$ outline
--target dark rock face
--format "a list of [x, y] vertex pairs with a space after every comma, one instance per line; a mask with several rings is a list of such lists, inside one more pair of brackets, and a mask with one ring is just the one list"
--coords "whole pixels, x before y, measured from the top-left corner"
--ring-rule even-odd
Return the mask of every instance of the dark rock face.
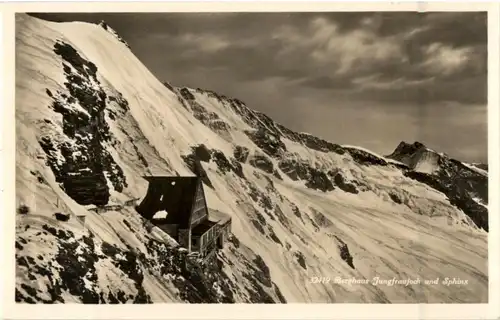
[[221, 134], [229, 134], [230, 126], [220, 118], [218, 114], [214, 112], [210, 112], [204, 107], [196, 101], [195, 97], [187, 88], [183, 88], [178, 91], [179, 97], [178, 95], [179, 100], [184, 107], [189, 110], [186, 104], [187, 103], [190, 107], [194, 117], [206, 126], [216, 133]]
[[[235, 292], [241, 291], [231, 278], [221, 270], [224, 264], [235, 264], [222, 251], [217, 253], [207, 265], [201, 265], [191, 260], [185, 252], [146, 236], [145, 242], [146, 254], [130, 247], [124, 239], [125, 248], [118, 247], [113, 244], [97, 240], [91, 233], [78, 238], [70, 231], [58, 229], [44, 224], [43, 229], [49, 241], [56, 246], [56, 260], [46, 259], [39, 255], [37, 260], [30, 256], [22, 256], [23, 245], [28, 242], [19, 235], [16, 242], [16, 259], [19, 271], [29, 275], [31, 283], [20, 283], [16, 289], [16, 301], [24, 303], [64, 303], [62, 292], [66, 291], [85, 304], [122, 304], [126, 303], [145, 304], [153, 303], [146, 291], [144, 281], [146, 273], [160, 281], [170, 283], [179, 290], [179, 299], [189, 303], [235, 303]], [[257, 255], [246, 257], [237, 249], [243, 245], [234, 235], [229, 238], [228, 247], [244, 267], [244, 271], [239, 273], [245, 284], [244, 298], [249, 303], [265, 303], [286, 302], [279, 289], [273, 281], [268, 267], [263, 259]], [[95, 266], [104, 260], [118, 269], [122, 276], [130, 280], [135, 289], [126, 293], [118, 287], [99, 288], [99, 276]], [[48, 279], [47, 291], [49, 298], [39, 295], [37, 288], [37, 277], [44, 277]], [[53, 276], [56, 271], [59, 277]], [[252, 252], [245, 247], [246, 252]]]
[[297, 261], [301, 267], [305, 270], [307, 270], [307, 267], [304, 255], [303, 256], [302, 252], [296, 251], [298, 252], [294, 252], [294, 255], [297, 260]]
[[195, 100], [195, 98], [193, 94], [187, 88], [183, 88], [179, 90], [180, 95], [185, 99], [188, 100]]
[[163, 81], [165, 82], [162, 82], [165, 87], [167, 87], [170, 91], [174, 92], [174, 87], [167, 81]]
[[338, 154], [343, 154], [346, 152], [345, 151], [341, 146], [337, 144], [331, 143], [327, 141], [305, 133], [301, 133], [300, 135], [299, 133], [300, 140], [305, 146], [311, 149], [318, 151], [327, 153], [328, 152], [334, 152]]
[[[488, 177], [478, 172], [461, 162], [442, 154], [436, 154], [426, 148], [422, 143], [418, 142], [411, 144], [401, 142], [392, 154], [388, 156], [393, 159], [406, 162], [414, 163], [419, 161], [421, 157], [428, 157], [430, 152], [432, 157], [437, 158], [438, 170], [430, 174], [410, 170], [404, 171], [405, 176], [425, 184], [443, 193], [450, 199], [450, 203], [460, 209], [471, 218], [478, 227], [488, 231], [488, 209], [484, 206], [476, 202], [473, 198], [479, 198], [483, 203], [488, 204]], [[391, 196], [396, 203], [398, 201]]]
[[329, 179], [327, 175], [323, 172], [313, 168], [310, 168], [309, 171], [310, 176], [306, 184], [307, 187], [313, 189], [322, 190], [320, 191], [326, 192], [334, 190], [334, 187], [332, 183]]
[[68, 214], [67, 214], [56, 212], [54, 215], [57, 220], [62, 221], [68, 221], [70, 219], [70, 215]]
[[211, 156], [209, 148], [208, 148], [203, 144], [201, 144], [192, 148], [195, 155], [199, 160], [204, 162], [208, 162], [211, 160]]
[[228, 172], [233, 171], [233, 167], [230, 161], [225, 157], [224, 153], [218, 150], [213, 149], [211, 152], [212, 159], [216, 162], [218, 167], [220, 171], [224, 174]]
[[396, 203], [397, 204], [402, 204], [403, 202], [398, 195], [397, 195], [393, 193], [389, 193], [389, 195], [392, 201]]
[[478, 193], [483, 195], [486, 199], [482, 198], [487, 204], [487, 192], [483, 189], [487, 189], [487, 177], [476, 177], [477, 181], [482, 181], [482, 189], [479, 185], [479, 191], [475, 191], [476, 188], [472, 187], [468, 180], [458, 175], [453, 176], [449, 176], [441, 171], [438, 176], [412, 171], [408, 171], [404, 175], [425, 184], [445, 194], [450, 199], [450, 203], [463, 211], [466, 215], [470, 217], [475, 224], [486, 231], [489, 231], [488, 214], [488, 209], [485, 207], [477, 203], [473, 198]]
[[249, 154], [249, 149], [246, 147], [237, 145], [236, 147], [235, 145], [234, 151], [233, 151], [235, 159], [240, 162], [244, 163], [247, 161]]
[[335, 174], [334, 179], [335, 184], [342, 190], [345, 192], [356, 194], [360, 193], [359, 192], [354, 184], [347, 182], [344, 176], [339, 172]]
[[[121, 192], [127, 185], [126, 178], [122, 170], [102, 144], [112, 140], [108, 125], [105, 120], [104, 113], [106, 106], [106, 95], [97, 78], [97, 68], [93, 63], [82, 58], [72, 46], [63, 42], [57, 42], [54, 46], [54, 52], [64, 59], [63, 66], [67, 81], [65, 85], [69, 95], [59, 92], [55, 95], [51, 93], [53, 101], [51, 108], [63, 116], [63, 131], [66, 136], [67, 140], [61, 143], [53, 140], [50, 136], [40, 137], [39, 142], [47, 157], [47, 161], [56, 178], [68, 195], [81, 205], [93, 204], [98, 205], [105, 205], [109, 199], [109, 189], [107, 185], [108, 178], [116, 191]], [[81, 111], [73, 106], [76, 102], [87, 112]], [[64, 160], [61, 164], [60, 155]]]
[[[150, 298], [146, 295], [141, 295], [140, 291], [145, 292], [143, 287], [136, 296], [127, 296], [119, 290], [111, 293], [108, 297], [98, 294], [100, 290], [97, 283], [98, 277], [94, 264], [100, 259], [106, 258], [106, 256], [100, 256], [95, 253], [95, 245], [93, 235], [76, 238], [72, 232], [54, 228], [47, 225], [42, 226], [45, 233], [53, 237], [53, 243], [57, 243], [57, 252], [55, 260], [45, 260], [40, 255], [37, 262], [31, 256], [23, 257], [16, 255], [17, 264], [20, 269], [26, 268], [26, 272], [48, 278], [47, 290], [49, 298], [39, 296], [37, 290], [25, 284], [20, 285], [29, 296], [24, 295], [17, 289], [16, 302], [41, 303], [64, 303], [62, 291], [65, 290], [85, 304], [110, 303], [125, 303], [129, 301], [140, 301], [144, 299], [150, 302]], [[139, 280], [141, 276], [135, 277], [134, 273], [127, 272], [132, 270], [130, 265], [123, 264], [123, 269], [127, 275]], [[106, 253], [106, 248], [114, 248], [116, 253], [126, 253], [106, 243], [103, 247]], [[120, 258], [116, 256], [111, 256], [115, 263], [119, 263]], [[54, 270], [58, 273], [59, 277], [54, 277]], [[56, 261], [57, 265], [52, 262]], [[142, 287], [142, 283], [138, 285]]]
[[407, 143], [403, 141], [402, 141], [395, 150], [392, 154], [387, 156], [389, 158], [398, 160], [401, 156], [405, 155], [409, 155], [413, 154], [417, 151], [422, 148], [425, 148], [425, 145], [419, 142], [415, 142], [412, 144]]
[[259, 127], [259, 129], [255, 131], [244, 131], [247, 135], [261, 150], [267, 154], [272, 157], [278, 158], [283, 155], [286, 151], [286, 147], [284, 143], [283, 143], [278, 135], [262, 127]]
[[240, 178], [245, 179], [245, 177], [242, 166], [236, 159], [232, 159], [231, 162], [232, 166], [232, 170], [236, 173], [235, 174], [239, 176]]
[[343, 240], [336, 236], [335, 237], [338, 243], [338, 247], [340, 251], [340, 255], [342, 260], [343, 260], [353, 269], [355, 269], [355, 267], [353, 263], [353, 258], [350, 253], [347, 245]]
[[370, 153], [359, 149], [353, 148], [348, 148], [344, 147], [344, 148], [351, 156], [355, 161], [363, 165], [374, 165], [387, 166], [388, 162], [385, 160], [374, 155]]
[[273, 176], [274, 176], [280, 180], [283, 180], [282, 176], [280, 175], [278, 170], [276, 168], [273, 172]]
[[24, 214], [24, 215], [29, 213], [30, 211], [29, 207], [25, 205], [20, 205], [17, 210], [18, 213], [20, 214]]
[[307, 162], [303, 161], [298, 161], [292, 157], [284, 157], [278, 164], [279, 169], [294, 181], [301, 180], [306, 180], [306, 187], [313, 189], [319, 190], [324, 192], [328, 192], [334, 190], [335, 188], [333, 184], [328, 175], [324, 172], [315, 168], [310, 166]]
[[249, 161], [250, 165], [263, 171], [267, 173], [272, 174], [274, 170], [274, 167], [272, 162], [267, 156], [259, 154], [256, 154], [251, 157]]
[[279, 169], [294, 181], [301, 180], [307, 180], [309, 177], [308, 172], [309, 174], [309, 165], [305, 162], [300, 162], [292, 158], [285, 157], [285, 158], [281, 160], [278, 164]]

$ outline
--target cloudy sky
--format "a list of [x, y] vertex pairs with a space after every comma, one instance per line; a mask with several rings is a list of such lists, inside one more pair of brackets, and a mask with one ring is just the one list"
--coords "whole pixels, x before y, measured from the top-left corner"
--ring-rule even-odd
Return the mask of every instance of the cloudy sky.
[[57, 21], [69, 21], [76, 20], [98, 22], [103, 19], [127, 41], [136, 55], [159, 79], [168, 81], [175, 85], [206, 88], [243, 100], [249, 107], [263, 112], [292, 129], [311, 133], [336, 143], [359, 145], [382, 154], [388, 154], [403, 140], [408, 142], [419, 141], [433, 148], [465, 161], [487, 161], [487, 46], [486, 13], [397, 13], [367, 12], [361, 13], [141, 13], [43, 14], [38, 16]]

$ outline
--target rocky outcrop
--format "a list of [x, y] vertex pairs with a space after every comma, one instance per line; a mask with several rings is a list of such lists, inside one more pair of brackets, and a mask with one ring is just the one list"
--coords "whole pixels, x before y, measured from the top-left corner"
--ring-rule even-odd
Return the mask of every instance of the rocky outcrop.
[[249, 154], [249, 149], [246, 147], [237, 145], [237, 146], [234, 147], [234, 151], [233, 153], [236, 160], [240, 162], [244, 163], [247, 161]]
[[270, 156], [276, 158], [280, 158], [286, 151], [286, 147], [284, 143], [280, 139], [279, 135], [275, 134], [271, 131], [267, 130], [263, 127], [259, 127], [259, 129], [254, 131], [244, 131], [247, 135], [261, 150]]
[[355, 148], [345, 147], [343, 148], [350, 154], [354, 161], [355, 161], [363, 165], [374, 165], [387, 166], [388, 162], [382, 158], [378, 157], [374, 155], [369, 152], [359, 149]]
[[420, 142], [417, 141], [412, 144], [407, 143], [403, 141], [397, 146], [397, 147], [392, 154], [388, 155], [387, 158], [389, 158], [397, 160], [401, 162], [406, 163], [405, 158], [414, 154], [419, 150], [426, 147], [425, 146], [425, 145]]
[[300, 133], [299, 136], [301, 142], [307, 147], [314, 150], [327, 153], [328, 152], [333, 152], [339, 154], [344, 154], [345, 151], [340, 145], [332, 143], [314, 136], [306, 133]]
[[338, 172], [336, 173], [335, 173], [333, 178], [335, 183], [339, 188], [345, 192], [351, 193], [354, 194], [358, 194], [359, 192], [356, 187], [356, 185], [347, 181], [347, 180], [342, 173]]
[[310, 177], [308, 175], [309, 169], [309, 165], [307, 162], [298, 160], [293, 157], [289, 157], [287, 156], [282, 159], [278, 164], [279, 169], [290, 178], [295, 181], [299, 180], [306, 180]]
[[256, 168], [257, 168], [267, 173], [272, 174], [273, 174], [274, 170], [274, 166], [272, 161], [265, 155], [256, 153], [252, 155], [249, 160], [249, 164]]
[[228, 134], [230, 126], [219, 117], [217, 113], [213, 112], [209, 112], [206, 108], [196, 101], [194, 96], [188, 89], [184, 88], [179, 91], [179, 92], [184, 100], [179, 97], [182, 101], [187, 101], [192, 111], [194, 117], [206, 126], [216, 133], [223, 135]]
[[435, 189], [445, 194], [449, 199], [451, 204], [462, 210], [466, 215], [470, 217], [475, 224], [486, 231], [489, 231], [488, 214], [488, 208], [474, 200], [475, 192], [463, 187], [464, 183], [454, 182], [453, 178], [444, 176], [438, 177], [430, 174], [413, 171], [409, 171], [404, 174], [406, 176], [422, 183], [426, 184]]
[[195, 100], [195, 99], [194, 95], [190, 92], [188, 88], [181, 88], [179, 91], [179, 93], [182, 97], [183, 98], [189, 101], [191, 100]]
[[444, 154], [439, 154], [427, 148], [424, 144], [417, 142], [410, 144], [405, 142], [401, 142], [392, 154], [387, 157], [407, 164], [412, 169], [417, 169], [423, 157], [428, 158], [428, 154], [432, 154], [433, 162], [435, 169], [431, 172], [420, 172], [416, 170], [409, 170], [404, 173], [407, 177], [411, 178], [427, 185], [445, 194], [449, 199], [451, 204], [462, 210], [478, 227], [488, 231], [488, 210], [486, 206], [478, 202], [488, 203], [488, 179], [487, 175], [477, 171], [457, 160], [450, 158]]
[[[49, 108], [62, 115], [63, 137], [43, 136], [39, 138], [39, 142], [47, 157], [47, 162], [64, 191], [78, 203], [84, 205], [92, 204], [99, 205], [105, 205], [109, 199], [109, 188], [107, 183], [108, 179], [116, 191], [121, 192], [127, 186], [126, 177], [121, 169], [103, 145], [107, 142], [111, 142], [112, 138], [104, 114], [106, 107], [107, 96], [97, 78], [97, 67], [91, 62], [81, 57], [71, 45], [63, 42], [56, 42], [53, 51], [63, 59], [63, 70], [67, 80], [65, 84], [68, 93], [60, 92], [52, 93], [49, 89], [45, 92], [54, 100]], [[122, 105], [126, 106], [123, 100]]]
[[321, 171], [314, 168], [309, 168], [309, 178], [306, 184], [307, 187], [313, 189], [322, 190], [320, 191], [326, 192], [334, 190], [334, 188], [333, 184], [325, 173]]
[[337, 245], [339, 250], [341, 259], [345, 261], [352, 269], [356, 269], [355, 268], [353, 261], [353, 258], [349, 251], [348, 245], [341, 239], [337, 236], [334, 236], [337, 241]]

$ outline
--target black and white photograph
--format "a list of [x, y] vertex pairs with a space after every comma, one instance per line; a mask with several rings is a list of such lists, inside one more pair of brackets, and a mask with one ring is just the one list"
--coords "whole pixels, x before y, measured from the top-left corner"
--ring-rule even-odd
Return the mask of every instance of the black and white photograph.
[[20, 304], [424, 304], [488, 304], [489, 299], [488, 200], [488, 11], [355, 11], [260, 12], [120, 12], [118, 5], [115, 12], [15, 12], [15, 29], [15, 185], [15, 303]]

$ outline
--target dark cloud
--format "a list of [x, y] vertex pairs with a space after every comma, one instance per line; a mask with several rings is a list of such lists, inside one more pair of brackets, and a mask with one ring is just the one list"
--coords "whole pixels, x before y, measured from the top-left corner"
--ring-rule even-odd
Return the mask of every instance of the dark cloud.
[[[341, 103], [355, 108], [360, 105], [386, 106], [392, 110], [399, 108], [410, 114], [412, 109], [420, 105], [433, 106], [454, 102], [461, 106], [482, 105], [486, 109], [487, 95], [487, 15], [483, 12], [331, 12], [281, 13], [39, 13], [31, 15], [54, 21], [86, 21], [95, 23], [104, 20], [124, 38], [141, 61], [161, 80], [167, 80], [175, 84], [221, 91], [226, 95], [239, 97], [255, 108], [273, 115], [301, 128], [308, 122], [299, 105], [331, 107], [335, 111]], [[299, 125], [291, 116], [297, 116], [305, 122]], [[313, 132], [318, 125], [310, 124], [312, 129], [302, 129]], [[324, 138], [338, 139], [339, 131], [336, 135]], [[370, 140], [375, 133], [366, 133]]]
[[347, 78], [335, 77], [329, 77], [324, 75], [322, 76], [318, 76], [307, 78], [299, 83], [300, 85], [321, 89], [339, 90], [351, 88], [352, 84], [351, 79]]

